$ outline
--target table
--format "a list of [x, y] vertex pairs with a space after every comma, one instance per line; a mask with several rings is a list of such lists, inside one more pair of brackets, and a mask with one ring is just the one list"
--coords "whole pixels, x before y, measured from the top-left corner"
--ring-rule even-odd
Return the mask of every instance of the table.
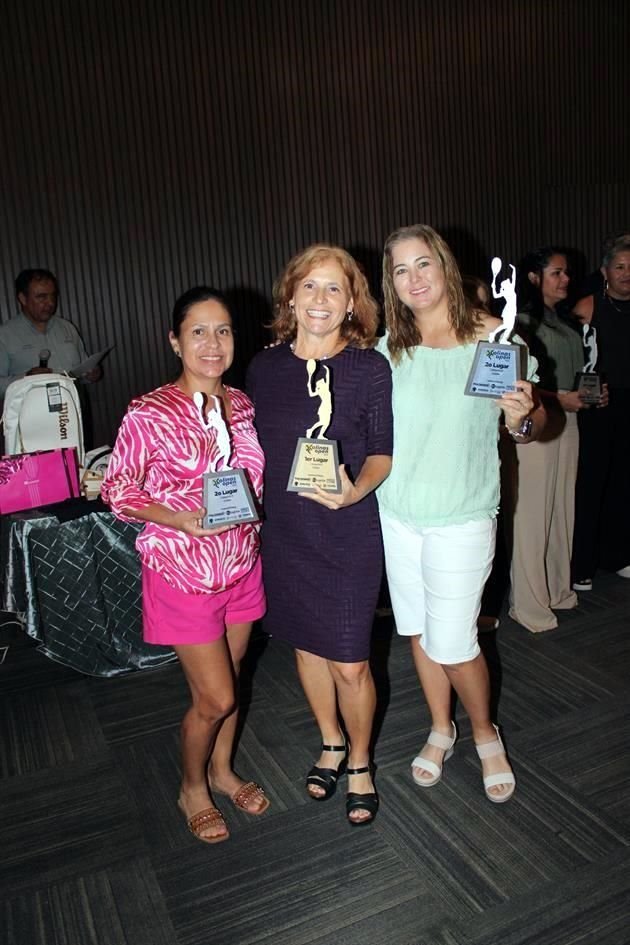
[[114, 676], [140, 669], [154, 668], [177, 659], [170, 648], [145, 644], [142, 639], [140, 563], [135, 548], [135, 538], [141, 526], [120, 521], [101, 503], [77, 499], [44, 508], [3, 516], [0, 531], [0, 546], [2, 565], [2, 609], [17, 613], [27, 633], [40, 643], [39, 650], [49, 657], [88, 675]]

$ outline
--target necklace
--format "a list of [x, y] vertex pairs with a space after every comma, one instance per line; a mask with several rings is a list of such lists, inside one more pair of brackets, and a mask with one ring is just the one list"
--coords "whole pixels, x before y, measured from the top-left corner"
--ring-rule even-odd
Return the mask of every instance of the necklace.
[[[311, 360], [322, 361], [327, 360], [335, 356], [340, 353], [345, 348], [345, 344], [337, 351], [337, 347], [333, 348], [330, 353], [327, 353], [316, 358], [314, 358]], [[295, 354], [295, 341], [289, 343], [289, 346], [292, 353]]]
[[[618, 313], [623, 314], [627, 314], [628, 310], [628, 302], [630, 302], [630, 299], [622, 300], [621, 299], [615, 300], [613, 298], [608, 291], [604, 290], [604, 295], [607, 300], [610, 304]], [[619, 304], [625, 307], [620, 308], [615, 302], [616, 300]]]

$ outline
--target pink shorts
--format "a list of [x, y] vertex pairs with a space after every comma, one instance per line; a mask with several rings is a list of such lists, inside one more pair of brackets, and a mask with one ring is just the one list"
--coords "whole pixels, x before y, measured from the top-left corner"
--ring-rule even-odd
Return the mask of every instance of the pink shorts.
[[227, 625], [253, 622], [265, 615], [266, 603], [262, 579], [261, 561], [259, 556], [255, 565], [247, 574], [225, 591], [194, 594], [185, 592], [170, 586], [161, 575], [143, 565], [142, 575], [143, 635], [145, 642], [170, 646], [211, 643], [222, 637]]

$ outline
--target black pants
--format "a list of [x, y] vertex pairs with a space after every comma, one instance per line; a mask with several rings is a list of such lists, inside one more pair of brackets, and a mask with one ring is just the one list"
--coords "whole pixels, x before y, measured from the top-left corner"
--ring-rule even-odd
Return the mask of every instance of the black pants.
[[612, 388], [609, 393], [609, 405], [605, 408], [591, 408], [580, 411], [578, 415], [580, 441], [576, 490], [576, 513], [573, 546], [572, 569], [574, 579], [592, 578], [598, 565], [611, 570], [618, 570], [630, 564], [630, 390]]

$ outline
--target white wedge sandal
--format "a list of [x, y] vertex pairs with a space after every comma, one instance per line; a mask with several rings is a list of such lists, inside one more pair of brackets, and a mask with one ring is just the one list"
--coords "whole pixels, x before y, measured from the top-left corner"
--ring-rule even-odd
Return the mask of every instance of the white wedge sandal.
[[[496, 803], [504, 803], [510, 799], [514, 793], [516, 780], [508, 761], [508, 770], [483, 777], [484, 788], [486, 795], [491, 802]], [[496, 734], [496, 739], [490, 742], [475, 746], [480, 760], [482, 760], [502, 754], [505, 754], [505, 749], [497, 726], [493, 724]], [[503, 785], [510, 786], [510, 790], [504, 793], [499, 795], [491, 793], [489, 789], [499, 785]]]
[[[411, 763], [412, 771], [412, 776], [415, 783], [422, 787], [429, 787], [433, 786], [439, 782], [442, 776], [442, 768], [444, 763], [453, 755], [455, 742], [457, 737], [457, 731], [454, 722], [451, 722], [453, 735], [450, 737], [431, 730], [425, 745], [431, 745], [445, 751], [441, 766], [426, 758], [421, 754], [424, 749], [415, 757]], [[413, 770], [415, 766], [429, 772], [432, 776], [431, 778], [422, 778], [417, 776]]]

